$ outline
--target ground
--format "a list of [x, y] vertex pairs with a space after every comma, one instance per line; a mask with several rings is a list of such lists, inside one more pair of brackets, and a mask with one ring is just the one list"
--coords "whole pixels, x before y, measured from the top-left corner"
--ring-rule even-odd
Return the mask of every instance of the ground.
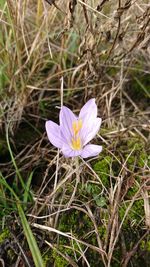
[[[150, 193], [150, 108], [150, 74], [149, 70], [150, 54], [149, 40], [150, 24], [150, 12], [149, 1], [144, 0], [126, 1], [106, 1], [90, 0], [84, 1], [76, 0], [64, 1], [60, 0], [54, 1], [24, 1], [1, 0], [0, 5], [1, 28], [0, 35], [0, 190], [0, 261], [3, 266], [67, 267], [72, 266], [104, 267], [149, 266], [150, 254], [150, 205], [149, 201]], [[87, 159], [77, 158], [66, 158], [49, 141], [46, 134], [45, 125], [46, 120], [52, 120], [59, 124], [59, 113], [62, 103], [70, 108], [76, 115], [89, 98], [95, 98], [98, 109], [98, 116], [102, 118], [102, 124], [100, 130], [92, 143], [100, 145], [104, 148], [99, 156]]]

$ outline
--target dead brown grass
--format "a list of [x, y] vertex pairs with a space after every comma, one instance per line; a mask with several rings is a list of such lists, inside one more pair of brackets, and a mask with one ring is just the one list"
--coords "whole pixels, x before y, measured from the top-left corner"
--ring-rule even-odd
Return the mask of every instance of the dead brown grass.
[[[132, 258], [140, 251], [140, 247], [148, 238], [150, 223], [149, 186], [149, 164], [148, 157], [143, 159], [143, 165], [139, 168], [139, 156], [140, 150], [137, 146], [138, 142], [141, 147], [141, 153], [149, 154], [150, 129], [149, 124], [149, 68], [150, 50], [149, 46], [150, 20], [150, 10], [149, 1], [135, 0], [101, 1], [79, 0], [61, 1], [42, 0], [34, 1], [22, 1], [9, 0], [1, 7], [0, 14], [1, 31], [0, 38], [0, 59], [2, 66], [3, 83], [0, 89], [0, 123], [3, 143], [6, 150], [5, 134], [5, 129], [9, 124], [10, 139], [16, 162], [25, 180], [31, 170], [35, 170], [32, 183], [34, 199], [34, 204], [28, 211], [28, 219], [34, 230], [37, 229], [44, 240], [44, 244], [41, 250], [45, 251], [45, 247], [49, 248], [53, 266], [59, 266], [55, 255], [59, 255], [69, 263], [61, 266], [87, 266], [94, 267], [90, 263], [89, 255], [95, 255], [105, 267], [116, 266], [132, 266]], [[110, 157], [109, 168], [106, 173], [109, 181], [109, 186], [102, 181], [103, 171], [99, 176], [92, 165], [96, 162], [103, 161], [102, 157], [84, 161], [80, 159], [78, 163], [71, 159], [67, 160], [48, 143], [44, 128], [44, 123], [47, 119], [58, 120], [58, 114], [62, 101], [77, 113], [85, 101], [91, 97], [95, 97], [99, 108], [99, 114], [103, 119], [101, 135], [96, 140], [104, 145], [103, 158]], [[101, 196], [106, 199], [107, 207], [96, 207], [93, 196], [87, 195], [86, 188], [90, 183], [101, 188]], [[3, 161], [0, 165], [7, 181], [15, 176], [14, 168], [7, 152], [3, 156]], [[129, 247], [126, 241], [126, 231], [123, 226], [131, 215], [129, 233], [135, 230], [139, 234]], [[144, 214], [135, 222], [131, 214], [133, 207], [139, 200], [143, 200], [143, 208]], [[60, 231], [62, 219], [67, 215], [70, 226], [69, 233], [67, 227]], [[75, 228], [69, 220], [73, 211], [80, 215], [79, 222], [77, 218], [73, 223], [78, 224]], [[133, 186], [137, 190], [129, 198], [128, 193]], [[84, 229], [85, 217], [91, 226]], [[118, 260], [116, 252], [120, 243], [120, 256]], [[120, 211], [123, 206], [125, 211], [121, 218]], [[128, 142], [133, 139], [135, 143], [130, 147]], [[141, 83], [137, 88], [137, 78]], [[85, 233], [80, 234], [83, 228]], [[63, 91], [61, 87], [63, 78]], [[66, 242], [60, 238], [65, 237]]]

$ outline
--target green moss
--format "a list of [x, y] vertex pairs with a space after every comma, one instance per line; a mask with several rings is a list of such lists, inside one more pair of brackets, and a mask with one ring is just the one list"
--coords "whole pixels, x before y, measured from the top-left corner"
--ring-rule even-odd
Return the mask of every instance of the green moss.
[[130, 220], [136, 220], [137, 223], [141, 222], [140, 221], [144, 216], [144, 204], [143, 199], [142, 199], [135, 201], [130, 211], [129, 212], [128, 217], [129, 215]]
[[94, 171], [97, 173], [101, 180], [104, 186], [107, 187], [109, 186], [109, 181], [110, 165], [111, 161], [112, 163], [112, 158], [110, 156], [106, 156], [101, 160], [97, 161], [93, 166]]
[[144, 152], [140, 154], [138, 164], [139, 167], [141, 168], [145, 167], [144, 166], [146, 162], [149, 167], [150, 165], [150, 159], [146, 153]]
[[137, 184], [134, 183], [134, 185], [128, 189], [126, 196], [127, 199], [132, 199], [133, 195], [134, 197], [137, 192], [138, 192], [139, 188], [137, 185]]
[[49, 250], [45, 252], [43, 256], [42, 254], [43, 263], [44, 267], [48, 267], [52, 266], [53, 262], [54, 262], [52, 252], [53, 251]]
[[[84, 238], [84, 241], [97, 246], [97, 241], [96, 236], [94, 233], [89, 236], [85, 237], [88, 232], [90, 233], [94, 228], [93, 224], [87, 215], [77, 210], [74, 210], [67, 212], [61, 216], [58, 229], [64, 232], [72, 232], [74, 236], [75, 236], [79, 239], [83, 240]], [[76, 253], [77, 258], [80, 257], [79, 248], [76, 242], [75, 241], [71, 241], [66, 238], [62, 236], [60, 236], [59, 241], [59, 245], [58, 247], [59, 251], [67, 255], [75, 261], [76, 261], [74, 254], [74, 250]], [[53, 256], [53, 258], [55, 254], [55, 263], [57, 267], [64, 266], [68, 266], [68, 265], [67, 261], [55, 252]], [[92, 252], [88, 252], [88, 256], [91, 255], [89, 260], [90, 264], [92, 260], [95, 256], [95, 253], [97, 256], [97, 253], [92, 250], [90, 251]], [[85, 247], [83, 244], [79, 244], [83, 251], [84, 251]], [[72, 248], [67, 248], [65, 247], [66, 245], [71, 247]], [[94, 266], [98, 266], [94, 264], [90, 266], [96, 267]]]
[[65, 232], [70, 232], [72, 230], [74, 234], [76, 234], [78, 237], [83, 235], [87, 229], [91, 230], [92, 224], [91, 220], [89, 219], [87, 215], [77, 210], [73, 210], [73, 211], [66, 212], [61, 218], [60, 222], [59, 223], [59, 230]]
[[[142, 219], [144, 216], [144, 209], [143, 204], [144, 206], [143, 199], [138, 199], [140, 200], [136, 200], [133, 204], [127, 215], [123, 224], [123, 228], [128, 229], [129, 229], [129, 225], [132, 229], [132, 225], [134, 225], [135, 230], [137, 226], [141, 225], [142, 221]], [[120, 208], [119, 209], [119, 213], [121, 221], [122, 220], [128, 207], [130, 203], [129, 202], [127, 203], [122, 204]]]
[[0, 234], [0, 244], [4, 242], [6, 239], [10, 237], [10, 233], [8, 229], [6, 228], [4, 228], [2, 232]]
[[68, 266], [68, 262], [60, 255], [55, 251], [57, 250], [53, 250], [53, 251], [52, 255], [54, 259], [55, 267], [64, 267]]
[[105, 240], [106, 236], [107, 236], [106, 227], [105, 226], [101, 224], [98, 228], [98, 230], [101, 240]]
[[150, 161], [148, 156], [148, 152], [147, 154], [145, 144], [140, 138], [133, 138], [127, 141], [127, 146], [129, 150], [129, 152], [133, 149], [132, 155], [129, 157], [127, 163], [129, 168], [132, 169], [133, 169], [134, 166], [138, 168], [143, 168], [147, 162], [147, 165], [150, 165]]
[[143, 250], [148, 250], [146, 251], [150, 252], [150, 240], [142, 240], [140, 244], [140, 248]]

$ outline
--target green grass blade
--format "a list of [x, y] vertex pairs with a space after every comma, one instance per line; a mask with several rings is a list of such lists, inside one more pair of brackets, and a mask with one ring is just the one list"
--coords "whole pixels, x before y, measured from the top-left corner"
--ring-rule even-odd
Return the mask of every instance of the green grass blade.
[[33, 175], [33, 172], [31, 172], [28, 178], [26, 185], [26, 189], [24, 193], [23, 200], [24, 203], [27, 203], [28, 199], [30, 200], [28, 201], [32, 201], [32, 196], [30, 192], [30, 187]]
[[19, 215], [21, 220], [25, 235], [27, 239], [29, 247], [31, 251], [34, 262], [36, 267], [42, 267], [44, 266], [41, 254], [36, 242], [36, 241], [30, 227], [28, 222], [26, 218], [23, 210], [20, 204], [17, 204], [18, 208]]
[[38, 247], [35, 239], [29, 224], [27, 220], [23, 210], [21, 206], [20, 201], [18, 197], [15, 193], [14, 191], [9, 185], [2, 175], [1, 173], [0, 182], [0, 183], [4, 185], [12, 194], [16, 200], [16, 204], [18, 209], [19, 217], [20, 217], [24, 232], [25, 235], [31, 252], [35, 266], [36, 267], [42, 267], [44, 266], [42, 258], [40, 251]]
[[8, 130], [8, 126], [6, 129], [6, 139], [8, 148], [11, 158], [13, 164], [16, 171], [16, 173], [18, 177], [22, 187], [26, 192], [26, 186], [22, 178], [19, 170], [15, 161], [15, 159], [12, 152], [9, 140]]

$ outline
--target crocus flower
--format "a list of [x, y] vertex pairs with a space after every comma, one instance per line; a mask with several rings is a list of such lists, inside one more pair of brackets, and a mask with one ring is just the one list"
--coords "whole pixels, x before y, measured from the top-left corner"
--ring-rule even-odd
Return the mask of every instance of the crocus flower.
[[56, 147], [61, 149], [62, 152], [65, 157], [73, 157], [80, 156], [84, 158], [96, 156], [102, 151], [102, 146], [92, 144], [88, 144], [94, 137], [98, 133], [101, 123], [101, 118], [97, 118], [97, 106], [93, 97], [83, 106], [80, 112], [78, 117], [68, 108], [66, 106], [62, 106], [61, 110], [59, 115], [60, 125], [57, 124], [52, 121], [46, 121], [46, 129], [49, 141]]

